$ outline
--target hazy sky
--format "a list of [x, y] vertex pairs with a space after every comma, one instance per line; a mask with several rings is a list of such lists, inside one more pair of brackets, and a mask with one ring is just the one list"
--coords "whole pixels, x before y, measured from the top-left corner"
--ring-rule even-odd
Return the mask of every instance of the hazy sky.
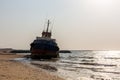
[[31, 48], [29, 44], [37, 37], [35, 36], [41, 36], [41, 33], [44, 27], [45, 21], [45, 20], [50, 19], [51, 21], [51, 26], [53, 26], [53, 38], [57, 39], [57, 42], [61, 49], [87, 49], [108, 50], [120, 50], [120, 0], [0, 0], [0, 48], [11, 47], [17, 49], [27, 49]]

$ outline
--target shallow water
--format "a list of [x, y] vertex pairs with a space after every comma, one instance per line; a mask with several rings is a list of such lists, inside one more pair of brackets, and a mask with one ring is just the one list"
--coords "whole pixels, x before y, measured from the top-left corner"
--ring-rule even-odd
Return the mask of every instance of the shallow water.
[[[49, 60], [33, 60], [29, 59], [29, 61], [27, 58], [27, 62], [28, 62], [34, 65], [48, 70], [52, 72], [56, 73], [61, 76], [65, 78], [67, 80], [120, 80], [120, 51], [99, 51], [85, 50], [82, 50], [78, 51], [72, 51], [72, 53], [60, 53], [60, 57], [59, 59]], [[24, 60], [26, 60], [25, 58]]]

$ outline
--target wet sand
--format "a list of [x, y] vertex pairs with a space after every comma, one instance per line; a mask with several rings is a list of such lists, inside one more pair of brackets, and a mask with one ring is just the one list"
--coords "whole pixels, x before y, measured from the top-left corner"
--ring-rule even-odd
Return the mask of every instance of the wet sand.
[[12, 59], [16, 58], [23, 57], [22, 55], [11, 54], [7, 53], [0, 53], [0, 80], [63, 80], [63, 79], [55, 75], [53, 75], [48, 72], [43, 70], [44, 69], [39, 69], [31, 67], [20, 62], [12, 60]]

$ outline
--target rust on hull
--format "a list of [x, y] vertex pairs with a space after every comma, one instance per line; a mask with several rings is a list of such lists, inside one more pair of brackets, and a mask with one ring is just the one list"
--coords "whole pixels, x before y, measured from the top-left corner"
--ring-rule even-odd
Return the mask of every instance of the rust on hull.
[[59, 58], [59, 52], [57, 51], [58, 52], [53, 51], [41, 50], [32, 50], [31, 53], [32, 51], [31, 58], [34, 59], [48, 59], [55, 58]]

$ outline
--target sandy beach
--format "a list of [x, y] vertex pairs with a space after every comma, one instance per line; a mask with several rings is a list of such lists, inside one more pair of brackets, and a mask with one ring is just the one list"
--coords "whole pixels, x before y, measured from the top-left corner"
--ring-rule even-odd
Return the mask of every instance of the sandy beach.
[[50, 74], [50, 73], [41, 69], [33, 68], [20, 62], [18, 62], [11, 59], [13, 59], [19, 57], [24, 57], [21, 55], [11, 54], [7, 53], [9, 54], [0, 53], [0, 80], [63, 80], [63, 79], [58, 77], [58, 76]]

